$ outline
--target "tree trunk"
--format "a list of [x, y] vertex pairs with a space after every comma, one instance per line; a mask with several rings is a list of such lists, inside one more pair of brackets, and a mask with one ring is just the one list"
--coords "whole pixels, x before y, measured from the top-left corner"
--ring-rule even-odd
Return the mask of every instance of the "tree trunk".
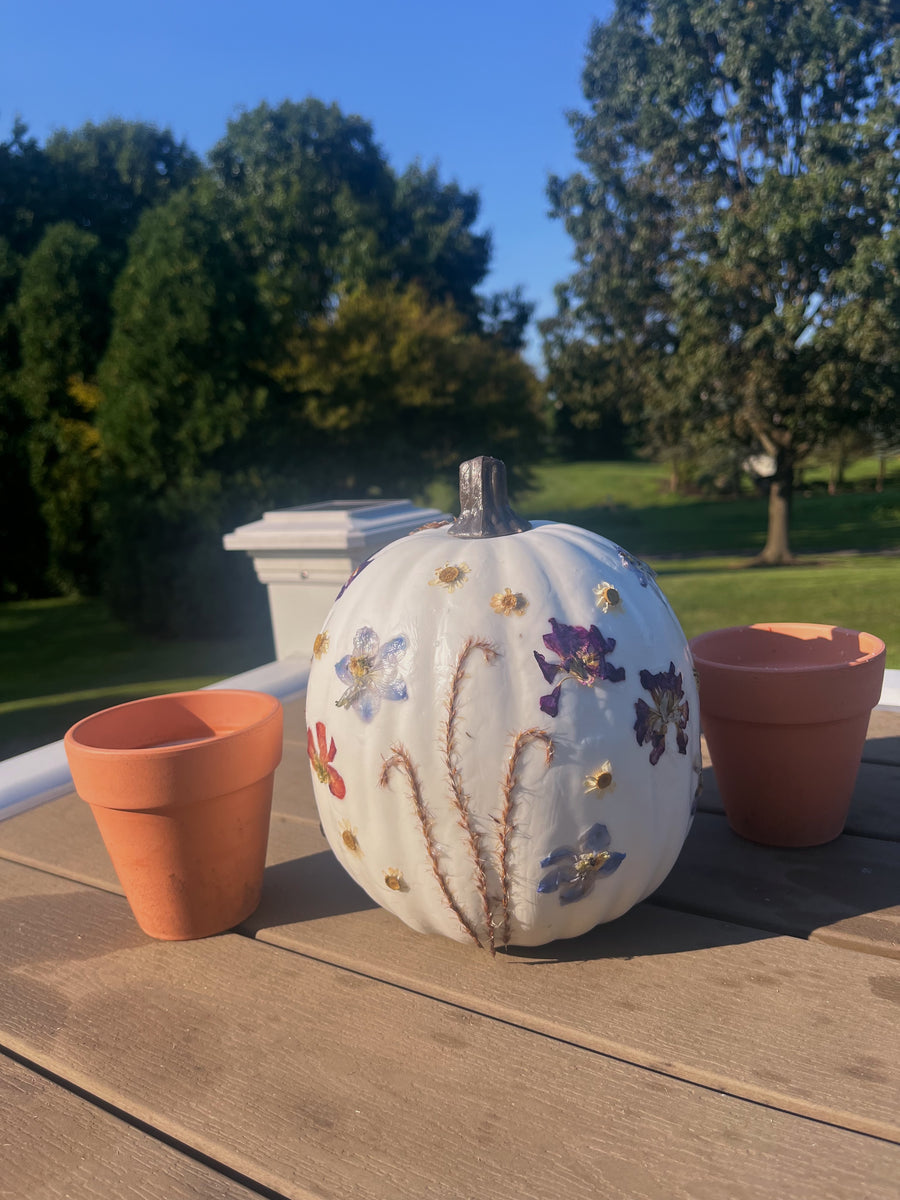
[[768, 527], [766, 543], [761, 553], [754, 561], [761, 565], [787, 565], [794, 561], [790, 548], [789, 539], [790, 514], [794, 477], [794, 456], [787, 450], [779, 450], [776, 460], [776, 470], [769, 482]]

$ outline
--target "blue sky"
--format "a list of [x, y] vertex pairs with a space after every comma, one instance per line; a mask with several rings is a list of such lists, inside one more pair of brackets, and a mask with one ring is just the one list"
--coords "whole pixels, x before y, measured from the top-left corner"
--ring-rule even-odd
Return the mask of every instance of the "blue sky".
[[203, 154], [224, 134], [227, 120], [242, 108], [312, 95], [367, 118], [393, 166], [401, 170], [416, 157], [439, 164], [442, 176], [479, 191], [482, 199], [481, 227], [491, 228], [494, 240], [493, 270], [485, 285], [490, 291], [521, 284], [542, 317], [554, 311], [553, 286], [571, 270], [571, 243], [559, 223], [548, 220], [545, 190], [548, 173], [567, 174], [575, 167], [573, 140], [564, 112], [582, 105], [580, 78], [591, 22], [609, 17], [611, 0], [459, 0], [451, 5], [419, 0], [332, 0], [331, 4], [281, 0], [82, 0], [11, 0], [0, 7], [0, 136], [6, 137], [17, 112], [41, 142], [52, 130], [117, 116], [166, 126]]

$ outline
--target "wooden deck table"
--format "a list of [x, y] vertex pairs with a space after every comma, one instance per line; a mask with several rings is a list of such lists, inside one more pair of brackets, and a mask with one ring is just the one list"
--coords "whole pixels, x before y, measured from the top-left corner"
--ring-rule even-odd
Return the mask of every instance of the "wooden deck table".
[[900, 714], [875, 712], [847, 832], [831, 846], [792, 852], [760, 848], [733, 836], [722, 817], [709, 767], [700, 813], [674, 872], [653, 898], [619, 920], [576, 940], [488, 957], [471, 947], [414, 933], [371, 902], [338, 866], [319, 831], [308, 774], [303, 702], [286, 708], [286, 755], [278, 773], [264, 900], [253, 918], [233, 933], [190, 943], [161, 943], [143, 936], [130, 914], [86, 805], [73, 795], [0, 823], [0, 1195], [14, 1200], [284, 1197], [401, 1200], [595, 1200], [599, 1197], [715, 1200], [900, 1197]]

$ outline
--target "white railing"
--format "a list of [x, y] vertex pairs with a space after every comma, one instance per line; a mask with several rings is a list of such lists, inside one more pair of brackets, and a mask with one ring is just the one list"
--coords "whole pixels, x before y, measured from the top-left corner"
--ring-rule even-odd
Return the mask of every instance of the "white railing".
[[[0, 821], [71, 792], [73, 788], [63, 742], [59, 740], [0, 762]], [[308, 656], [297, 655], [267, 664], [210, 685], [212, 689], [235, 688], [263, 691], [287, 702], [303, 694], [307, 684], [310, 660]]]

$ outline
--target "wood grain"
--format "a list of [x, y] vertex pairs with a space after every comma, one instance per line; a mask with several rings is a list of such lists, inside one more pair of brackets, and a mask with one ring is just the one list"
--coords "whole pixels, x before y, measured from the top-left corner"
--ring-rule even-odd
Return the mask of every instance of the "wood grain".
[[250, 1200], [258, 1194], [157, 1140], [5, 1056], [0, 1056], [0, 1111], [4, 1112], [0, 1139], [0, 1196], [29, 1200], [142, 1200], [156, 1196], [171, 1200]]
[[864, 761], [900, 766], [900, 714], [895, 712], [874, 710], [871, 717], [867, 733], [867, 740], [863, 753]]
[[[860, 766], [844, 832], [856, 836], [864, 836], [900, 842], [900, 767], [864, 762]], [[722, 814], [724, 809], [713, 769], [709, 767], [703, 771], [703, 788], [699, 806], [701, 811]]]
[[[654, 903], [796, 937], [813, 938], [872, 953], [900, 958], [900, 842], [846, 835], [827, 846], [800, 850], [778, 850], [754, 845], [731, 833], [723, 816], [700, 812], [673, 872], [654, 896]], [[87, 806], [75, 797], [67, 797], [0, 824], [0, 856], [53, 871], [93, 884], [119, 888]], [[270, 866], [287, 861], [301, 846], [289, 823], [299, 818], [319, 827], [308, 771], [297, 769], [297, 751], [289, 753], [279, 771], [269, 853]]]
[[6, 935], [0, 939], [0, 1030], [11, 1049], [285, 1197], [415, 1197], [420, 1200], [470, 1196], [534, 1200], [548, 1197], [744, 1198], [790, 1196], [796, 1200], [842, 1200], [861, 1195], [895, 1200], [900, 1147], [701, 1088], [236, 935], [189, 943], [152, 943], [137, 930], [123, 901], [108, 893], [9, 863], [0, 863], [0, 910]]
[[798, 937], [807, 937], [879, 955], [900, 958], [900, 847], [898, 843], [843, 835], [828, 845], [800, 850], [777, 849], [755, 845], [733, 834], [723, 817], [701, 812], [669, 877], [656, 892], [653, 900], [677, 908]]
[[[443, 939], [418, 936], [377, 906], [348, 878], [327, 847], [316, 822], [275, 817], [270, 842], [270, 858], [261, 907], [242, 928], [265, 941], [486, 1014], [703, 1085], [866, 1132], [894, 1138], [900, 1129], [900, 1049], [897, 1045], [895, 996], [900, 994], [900, 963], [876, 960], [734, 924], [646, 905], [582, 938], [531, 951], [512, 952], [492, 969], [478, 953]], [[71, 815], [78, 802], [60, 801], [73, 863], [87, 859], [85, 841], [97, 856], [88, 877], [95, 881], [107, 859], [88, 822], [89, 839], [75, 836]], [[107, 888], [118, 887], [107, 862]]]

